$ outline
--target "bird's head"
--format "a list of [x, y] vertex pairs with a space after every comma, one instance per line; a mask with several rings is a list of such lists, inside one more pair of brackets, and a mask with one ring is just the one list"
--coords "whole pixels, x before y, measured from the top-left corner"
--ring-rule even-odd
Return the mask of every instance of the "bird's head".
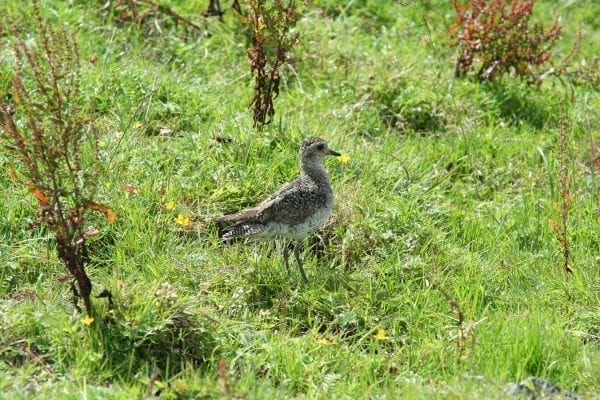
[[327, 142], [323, 139], [314, 137], [310, 137], [303, 140], [300, 149], [300, 157], [303, 161], [314, 160], [319, 160], [323, 157], [329, 155], [340, 156], [341, 154], [333, 150], [329, 149]]

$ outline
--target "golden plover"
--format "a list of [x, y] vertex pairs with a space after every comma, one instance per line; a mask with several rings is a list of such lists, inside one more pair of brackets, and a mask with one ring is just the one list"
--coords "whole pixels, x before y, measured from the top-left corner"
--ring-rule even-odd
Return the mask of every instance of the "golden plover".
[[258, 206], [245, 209], [236, 213], [219, 217], [216, 222], [234, 224], [220, 231], [220, 236], [225, 241], [241, 238], [273, 239], [280, 238], [287, 239], [284, 245], [283, 254], [286, 268], [289, 274], [289, 252], [287, 240], [291, 240], [293, 244], [294, 254], [304, 281], [308, 281], [300, 259], [300, 249], [299, 242], [311, 233], [323, 226], [327, 221], [331, 214], [333, 206], [333, 191], [326, 171], [322, 163], [323, 157], [328, 155], [341, 156], [338, 152], [329, 149], [326, 141], [320, 138], [309, 137], [302, 142], [299, 153], [301, 168], [301, 172], [299, 177], [283, 186]]

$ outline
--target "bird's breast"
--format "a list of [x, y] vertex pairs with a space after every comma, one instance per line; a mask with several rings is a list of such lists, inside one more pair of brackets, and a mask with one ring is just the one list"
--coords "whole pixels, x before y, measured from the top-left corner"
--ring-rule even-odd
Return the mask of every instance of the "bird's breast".
[[330, 216], [332, 211], [332, 204], [329, 204], [324, 207], [319, 208], [314, 211], [310, 216], [300, 223], [290, 227], [289, 232], [289, 237], [296, 239], [303, 239], [311, 233], [317, 230], [322, 227], [326, 223]]

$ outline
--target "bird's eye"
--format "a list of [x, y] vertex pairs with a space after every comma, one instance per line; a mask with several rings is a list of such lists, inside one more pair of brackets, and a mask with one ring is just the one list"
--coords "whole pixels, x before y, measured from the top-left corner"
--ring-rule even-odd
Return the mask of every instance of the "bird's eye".
[[319, 144], [317, 147], [318, 150], [322, 151], [324, 148], [324, 144]]

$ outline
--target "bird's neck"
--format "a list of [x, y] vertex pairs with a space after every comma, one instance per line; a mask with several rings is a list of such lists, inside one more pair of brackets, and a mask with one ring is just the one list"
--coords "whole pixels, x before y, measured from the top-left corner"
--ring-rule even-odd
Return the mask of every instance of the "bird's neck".
[[321, 161], [320, 160], [303, 159], [301, 165], [301, 173], [308, 176], [314, 180], [318, 182], [328, 182], [328, 176], [326, 171]]

